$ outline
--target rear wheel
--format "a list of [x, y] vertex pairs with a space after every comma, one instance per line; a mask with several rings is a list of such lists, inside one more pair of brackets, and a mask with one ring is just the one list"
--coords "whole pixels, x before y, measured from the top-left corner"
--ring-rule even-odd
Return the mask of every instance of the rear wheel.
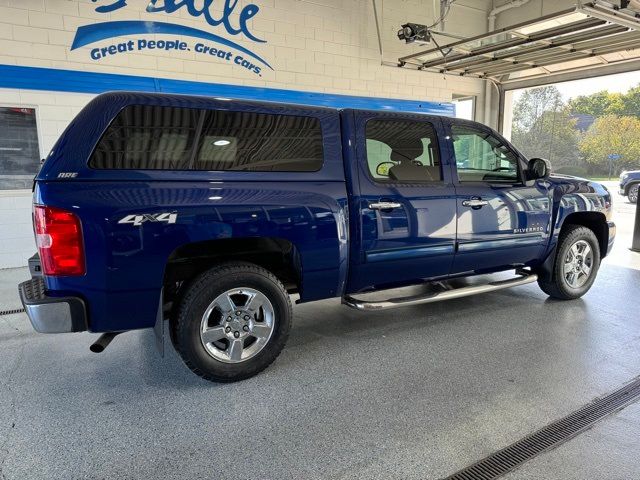
[[289, 334], [292, 314], [290, 299], [282, 283], [270, 272], [253, 264], [239, 263], [230, 263], [213, 268], [196, 278], [188, 288], [180, 303], [175, 326], [175, 346], [187, 366], [197, 374], [209, 380], [223, 382], [230, 382], [244, 379], [255, 375], [272, 363], [282, 350]]
[[628, 199], [631, 203], [636, 204], [638, 199], [638, 196], [639, 184], [634, 184], [629, 188], [628, 193]]
[[580, 225], [567, 225], [561, 232], [556, 253], [555, 261], [550, 281], [538, 280], [540, 288], [551, 297], [565, 300], [578, 298], [584, 295], [591, 287], [595, 280], [600, 263], [600, 252], [598, 240], [593, 231]]

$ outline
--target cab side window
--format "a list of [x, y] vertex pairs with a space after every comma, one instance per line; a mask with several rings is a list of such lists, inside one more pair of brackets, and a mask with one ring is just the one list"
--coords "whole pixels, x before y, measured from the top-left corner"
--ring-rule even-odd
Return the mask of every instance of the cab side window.
[[441, 181], [442, 176], [441, 164], [437, 146], [437, 136], [432, 124], [427, 122], [407, 120], [383, 120], [373, 119], [366, 124], [366, 146], [367, 162], [370, 173], [375, 181], [386, 183], [415, 183]]
[[520, 181], [518, 157], [507, 144], [497, 137], [486, 131], [467, 126], [454, 125], [451, 129], [459, 182], [475, 182], [516, 183]]

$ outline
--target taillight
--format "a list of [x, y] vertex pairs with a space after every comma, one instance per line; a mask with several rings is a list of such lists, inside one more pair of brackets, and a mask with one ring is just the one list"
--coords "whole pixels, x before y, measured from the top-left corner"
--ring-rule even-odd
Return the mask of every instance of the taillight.
[[34, 222], [37, 246], [39, 251], [43, 274], [57, 276], [85, 275], [85, 260], [81, 226], [80, 220], [75, 214], [58, 208], [46, 206], [34, 206]]

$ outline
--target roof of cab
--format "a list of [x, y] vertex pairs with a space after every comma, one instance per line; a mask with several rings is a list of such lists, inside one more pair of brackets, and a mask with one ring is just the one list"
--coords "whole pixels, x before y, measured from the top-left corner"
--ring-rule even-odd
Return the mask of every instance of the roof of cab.
[[129, 91], [114, 91], [98, 95], [96, 99], [105, 98], [112, 102], [116, 102], [123, 106], [137, 104], [149, 104], [160, 105], [165, 104], [178, 105], [188, 108], [198, 108], [215, 105], [220, 108], [221, 102], [246, 106], [267, 107], [273, 109], [295, 109], [299, 111], [316, 112], [370, 112], [413, 115], [435, 116], [445, 118], [449, 118], [445, 115], [431, 112], [397, 110], [386, 108], [382, 109], [346, 107], [334, 107], [311, 104], [286, 102], [223, 97], [166, 93], [153, 93]]

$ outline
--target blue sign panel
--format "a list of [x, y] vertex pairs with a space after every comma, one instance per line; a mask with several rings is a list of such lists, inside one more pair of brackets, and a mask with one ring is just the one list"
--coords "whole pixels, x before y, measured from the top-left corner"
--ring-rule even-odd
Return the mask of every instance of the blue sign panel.
[[102, 73], [9, 65], [0, 65], [0, 88], [9, 88], [98, 94], [109, 91], [119, 90], [174, 93], [281, 102], [342, 108], [368, 109], [411, 112], [451, 116], [455, 113], [453, 104], [415, 100], [409, 100], [355, 96], [303, 91], [209, 83], [127, 75]]
[[619, 154], [609, 154], [608, 157], [609, 160], [617, 160], [621, 158], [621, 155]]

